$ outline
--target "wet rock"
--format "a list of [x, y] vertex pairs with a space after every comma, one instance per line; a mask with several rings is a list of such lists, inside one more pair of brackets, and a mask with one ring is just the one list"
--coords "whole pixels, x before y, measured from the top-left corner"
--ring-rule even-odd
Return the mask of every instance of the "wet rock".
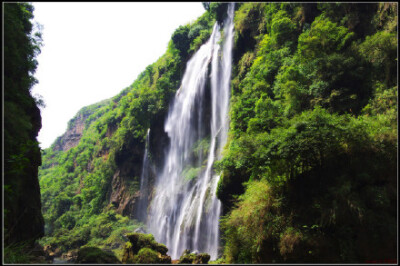
[[130, 240], [126, 244], [123, 251], [122, 260], [123, 263], [132, 263], [149, 264], [154, 263], [171, 264], [171, 257], [166, 254], [168, 250], [166, 246], [155, 241], [153, 235], [150, 234], [132, 233], [125, 236]]
[[119, 264], [121, 263], [112, 252], [105, 251], [100, 249], [101, 248], [93, 247], [86, 247], [79, 249], [79, 250], [77, 254], [76, 263], [100, 263], [115, 264]]

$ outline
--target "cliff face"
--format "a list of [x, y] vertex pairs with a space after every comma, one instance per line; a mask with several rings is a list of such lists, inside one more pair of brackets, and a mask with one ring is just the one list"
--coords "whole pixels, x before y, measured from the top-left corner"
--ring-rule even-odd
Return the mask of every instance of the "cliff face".
[[[19, 148], [25, 151], [23, 153], [24, 159], [18, 162], [8, 160], [12, 162], [5, 166], [5, 173], [4, 184], [6, 189], [5, 202], [5, 225], [6, 229], [5, 240], [8, 243], [24, 241], [32, 241], [44, 235], [44, 222], [41, 210], [41, 204], [40, 189], [38, 179], [38, 168], [41, 164], [41, 157], [40, 150], [36, 141], [37, 134], [41, 127], [41, 122], [40, 111], [36, 106], [32, 106], [29, 111], [29, 118], [33, 126], [29, 133], [30, 137], [19, 147], [14, 146], [14, 150]], [[13, 149], [7, 142], [5, 145], [5, 153], [12, 153]]]
[[148, 151], [150, 158], [151, 156], [149, 169], [143, 169], [143, 155], [145, 147], [142, 143], [134, 143], [117, 153], [116, 159], [117, 169], [112, 178], [110, 189], [110, 197], [108, 201], [115, 207], [117, 212], [123, 215], [136, 219], [144, 220], [144, 217], [139, 217], [136, 211], [142, 191], [138, 190], [138, 186], [140, 186], [140, 177], [142, 174], [142, 170], [147, 171], [147, 186], [146, 191], [150, 192], [144, 196], [148, 199], [145, 201], [150, 202], [152, 198], [152, 192], [155, 179], [155, 172], [160, 171], [164, 158], [164, 147], [167, 147], [169, 139], [163, 128], [165, 113], [160, 113], [157, 117], [153, 119], [150, 128], [151, 135]]
[[30, 36], [32, 25], [29, 20], [33, 18], [33, 8], [30, 4], [22, 3], [16, 4], [4, 4], [4, 138], [4, 238], [5, 244], [20, 242], [31, 244], [44, 234], [44, 222], [41, 210], [41, 201], [38, 177], [38, 168], [41, 164], [41, 158], [40, 149], [36, 138], [41, 127], [41, 120], [40, 111], [30, 93], [31, 88], [35, 82], [35, 78], [31, 74], [35, 72], [36, 66], [35, 55], [38, 51], [39, 40], [35, 40]]
[[85, 127], [85, 121], [88, 117], [90, 115], [80, 113], [72, 120], [70, 121], [73, 121], [72, 127], [71, 125], [64, 134], [56, 140], [55, 144], [53, 149], [56, 151], [67, 151], [72, 148], [78, 145]]

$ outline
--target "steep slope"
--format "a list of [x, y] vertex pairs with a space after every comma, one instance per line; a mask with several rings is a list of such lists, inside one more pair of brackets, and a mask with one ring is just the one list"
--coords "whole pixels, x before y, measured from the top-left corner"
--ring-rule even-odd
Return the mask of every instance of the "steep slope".
[[[30, 93], [31, 88], [37, 81], [33, 76], [37, 65], [36, 56], [40, 51], [40, 33], [34, 36], [32, 32], [33, 26], [30, 20], [33, 16], [33, 7], [26, 3], [11, 3], [3, 5], [4, 9], [4, 77], [4, 159], [3, 179], [4, 183], [4, 241], [6, 245], [18, 243], [30, 245], [44, 233], [44, 224], [41, 209], [41, 203], [38, 176], [38, 168], [41, 163], [40, 149], [36, 138], [41, 127], [41, 120], [40, 111], [35, 100]], [[6, 254], [5, 261], [9, 262], [10, 257]]]

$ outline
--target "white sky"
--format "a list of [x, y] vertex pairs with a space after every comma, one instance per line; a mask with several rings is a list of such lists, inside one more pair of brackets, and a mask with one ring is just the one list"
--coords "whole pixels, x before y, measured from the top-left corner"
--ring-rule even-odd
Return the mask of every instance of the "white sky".
[[32, 95], [38, 94], [42, 96], [47, 107], [41, 108], [42, 128], [38, 137], [41, 148], [48, 148], [56, 138], [65, 132], [69, 120], [83, 107], [117, 95], [120, 91], [129, 86], [146, 67], [154, 62], [165, 53], [169, 41], [174, 30], [180, 26], [195, 20], [205, 12], [201, 2], [184, 3], [180, 2], [170, 3], [109, 2], [89, 3], [70, 2], [66, 3], [33, 2], [34, 8], [34, 20], [43, 25], [42, 36], [44, 45], [37, 59], [39, 64], [35, 76], [39, 82], [32, 90]]

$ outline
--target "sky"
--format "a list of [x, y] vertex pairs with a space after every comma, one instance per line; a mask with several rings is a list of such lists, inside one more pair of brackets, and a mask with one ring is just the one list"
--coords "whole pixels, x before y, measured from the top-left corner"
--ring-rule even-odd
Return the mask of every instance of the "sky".
[[147, 66], [153, 63], [164, 54], [172, 34], [179, 26], [194, 21], [206, 11], [200, 2], [191, 2], [187, 3], [179, 2], [101, 2], [95, 3], [63, 2], [32, 2], [34, 9], [34, 20], [43, 26], [42, 31], [43, 46], [40, 53], [37, 57], [38, 67], [34, 76], [40, 82], [32, 88], [32, 95], [41, 95], [46, 107], [41, 107], [42, 127], [38, 136], [38, 140], [42, 149], [48, 148], [54, 141], [66, 131], [68, 121], [83, 107], [113, 97], [130, 85]]

